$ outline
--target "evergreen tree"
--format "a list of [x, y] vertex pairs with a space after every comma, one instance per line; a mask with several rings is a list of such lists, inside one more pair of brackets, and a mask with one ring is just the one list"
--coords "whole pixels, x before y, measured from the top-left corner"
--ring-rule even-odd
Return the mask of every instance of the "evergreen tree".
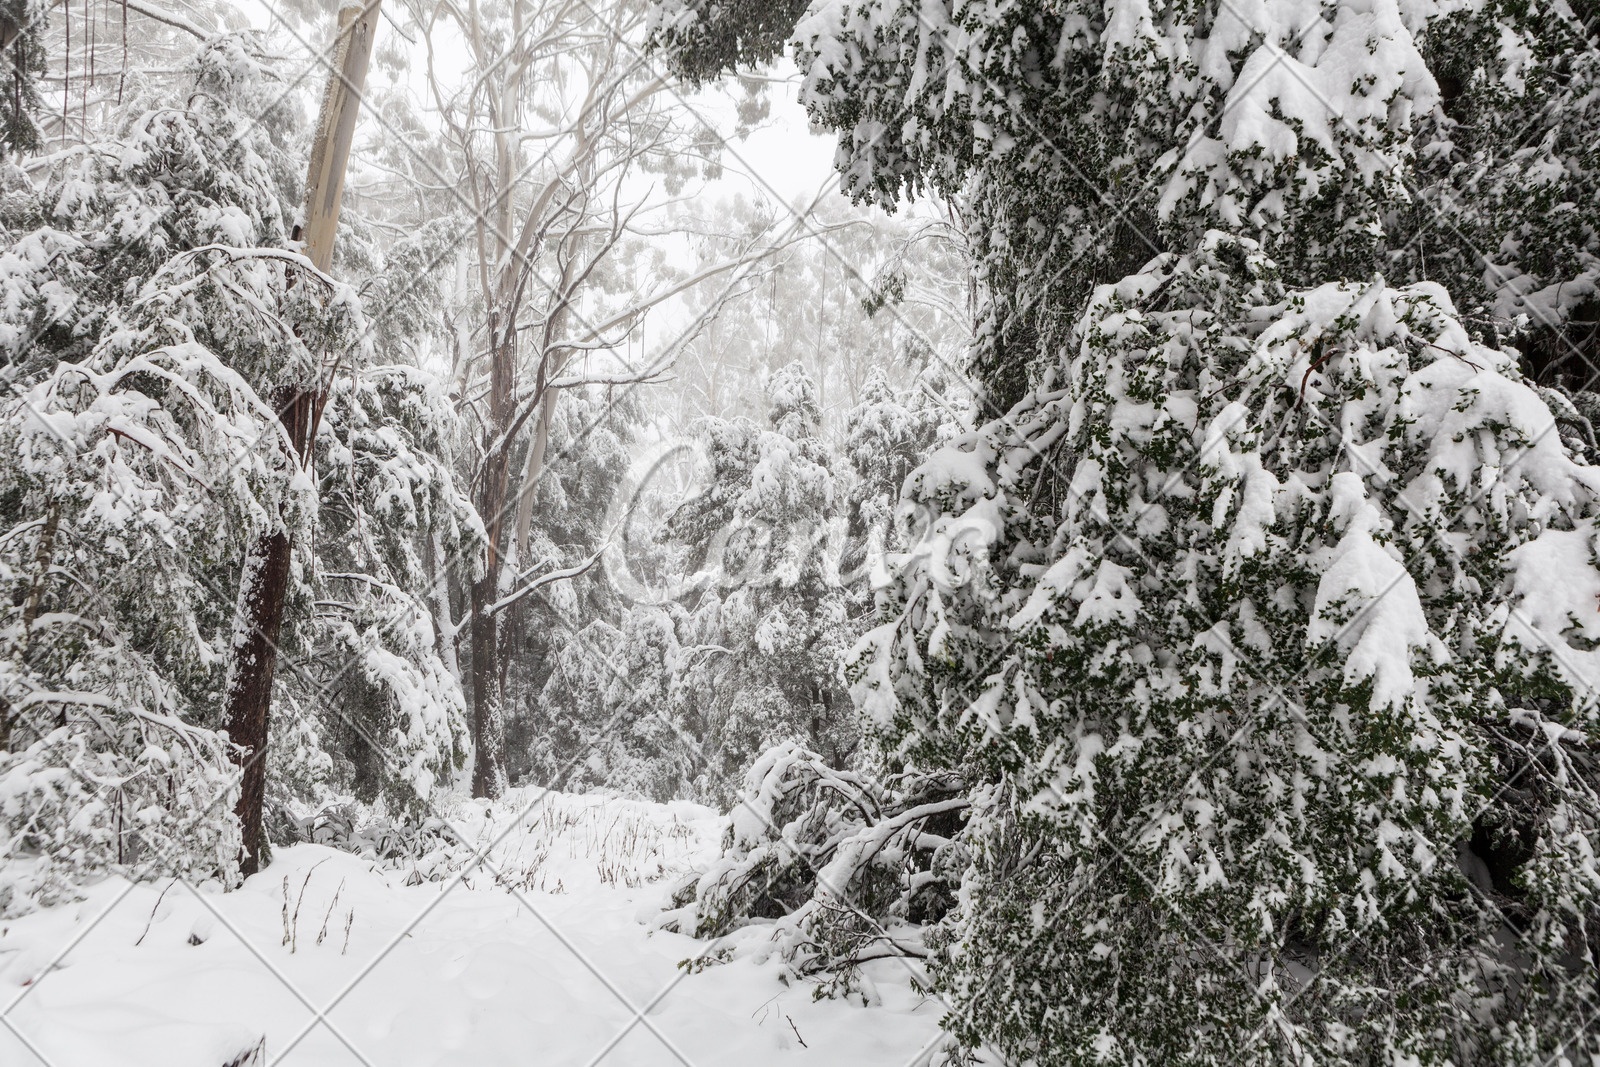
[[1213, 226], [1257, 241], [1295, 285], [1382, 271], [1393, 280], [1440, 280], [1473, 317], [1494, 312], [1505, 340], [1572, 355], [1570, 340], [1597, 366], [1591, 300], [1597, 235], [1586, 223], [1595, 193], [1600, 31], [1590, 10], [1499, 2], [1476, 5], [1289, 5], [1262, 10], [1229, 3], [918, 3], [902, 0], [815, 6], [783, 32], [756, 1], [660, 0], [653, 38], [680, 72], [695, 81], [778, 53], [789, 35], [805, 79], [801, 97], [816, 120], [840, 133], [838, 164], [845, 192], [892, 209], [900, 196], [932, 190], [961, 201], [983, 294], [974, 367], [996, 415], [1016, 402], [1068, 341], [1092, 286], [1117, 280], [1162, 251], [1188, 251]]
[[[594, 559], [605, 541], [607, 509], [627, 467], [636, 434], [637, 400], [630, 392], [597, 387], [566, 391], [556, 404], [545, 468], [534, 490], [529, 540], [531, 557], [515, 584], [520, 587], [578, 568], [583, 572], [541, 586], [509, 608], [503, 627], [510, 652], [506, 659], [508, 767], [515, 781], [529, 779], [547, 785], [596, 781], [581, 768], [569, 765], [590, 738], [584, 726], [594, 719], [548, 697], [555, 676], [566, 671], [600, 670], [593, 682], [603, 687], [613, 680], [620, 652], [611, 639], [609, 626], [625, 614], [625, 605]], [[631, 789], [632, 775], [612, 782], [604, 775], [600, 781], [651, 796], [656, 791]]]
[[[484, 532], [475, 511], [455, 483], [446, 435], [453, 422], [446, 397], [429, 374], [401, 364], [367, 366], [334, 382], [316, 457], [319, 497], [314, 577], [286, 649], [293, 662], [274, 701], [287, 713], [279, 721], [307, 721], [322, 740], [307, 751], [313, 757], [324, 749], [333, 756], [330, 775], [309, 778], [368, 802], [382, 798], [391, 811], [420, 814], [437, 789], [448, 786], [466, 756], [467, 718], [452, 634], [441, 632], [433, 599], [448, 593], [437, 586], [452, 563], [469, 572], [480, 552]], [[290, 787], [296, 775], [285, 768], [268, 785], [282, 806], [296, 791]], [[324, 790], [300, 787], [298, 800], [315, 801]]]
[[[61, 154], [40, 190], [13, 181], [4, 200], [0, 335], [7, 391], [0, 413], [0, 520], [0, 809], [8, 834], [6, 907], [59, 895], [111, 866], [138, 875], [167, 871], [231, 881], [239, 874], [236, 751], [221, 720], [242, 545], [281, 530], [298, 546], [291, 565], [292, 617], [280, 638], [290, 658], [277, 693], [283, 738], [267, 755], [277, 803], [314, 799], [339, 786], [415, 808], [463, 757], [464, 699], [426, 597], [434, 577], [424, 555], [450, 550], [471, 561], [482, 527], [453, 485], [445, 439], [448, 410], [430, 378], [413, 368], [373, 365], [360, 298], [287, 249], [286, 205], [299, 201], [292, 145], [300, 124], [257, 37], [242, 33], [214, 38], [189, 62], [190, 104], [180, 111], [155, 91], [133, 98], [108, 138]], [[319, 484], [285, 456], [282, 424], [269, 401], [283, 385], [313, 379], [329, 351], [345, 354], [318, 444]]]
[[659, 532], [662, 544], [618, 546], [623, 551], [665, 552], [667, 567], [694, 577], [660, 602], [634, 604], [619, 624], [598, 620], [570, 644], [543, 695], [556, 746], [545, 763], [559, 766], [558, 756], [604, 742], [571, 781], [631, 788], [663, 800], [687, 794], [713, 803], [729, 804], [746, 769], [761, 751], [782, 740], [799, 740], [837, 767], [851, 762], [860, 738], [839, 671], [851, 638], [847, 594], [839, 576], [849, 475], [841, 460], [820, 438], [814, 381], [797, 361], [770, 376], [766, 428], [747, 418], [703, 418], [694, 433], [705, 462], [700, 490], [675, 508]]
[[[983, 313], [975, 367], [988, 391], [984, 425], [933, 455], [907, 485], [922, 536], [893, 566], [882, 623], [861, 643], [849, 673], [889, 769], [962, 775], [972, 802], [958, 906], [941, 926], [933, 968], [962, 1041], [1037, 1063], [1539, 1063], [1600, 1052], [1592, 1019], [1600, 821], [1593, 761], [1600, 673], [1592, 663], [1598, 472], [1562, 442], [1588, 405], [1535, 389], [1524, 370], [1579, 388], [1591, 372], [1594, 268], [1595, 26], [1568, 7], [1332, 4], [913, 4], [813, 5], [792, 30], [813, 117], [838, 130], [845, 189], [885, 203], [927, 187], [960, 197], [973, 234]], [[746, 6], [670, 2], [659, 7], [657, 38], [687, 75], [705, 77], [761, 51], [729, 30]]]
[[917, 558], [896, 575], [894, 620], [868, 635], [856, 666], [857, 693], [898, 756], [921, 766], [960, 766], [980, 782], [967, 834], [974, 856], [940, 977], [958, 996], [957, 1032], [1053, 1062], [1361, 1062], [1397, 1054], [1421, 1063], [1539, 1062], [1575, 1040], [1570, 1022], [1594, 993], [1590, 958], [1600, 878], [1592, 851], [1600, 821], [1595, 774], [1582, 753], [1594, 731], [1595, 679], [1578, 600], [1600, 591], [1591, 545], [1600, 473], [1566, 454], [1549, 410], [1516, 370], [1514, 356], [1472, 342], [1439, 287], [1332, 282], [1310, 290], [1288, 288], [1255, 244], [1216, 233], [1194, 252], [1097, 291], [1081, 326], [1083, 340], [1035, 403], [939, 452], [916, 473], [913, 494], [934, 516]]
[[[6, 202], [7, 252], [2, 258], [7, 392], [0, 422], [8, 462], [0, 471], [5, 520], [2, 733], [0, 763], [10, 850], [38, 858], [10, 905], [26, 907], [24, 894], [55, 895], [111, 865], [234, 878], [240, 837], [231, 812], [232, 752], [218, 720], [239, 544], [280, 519], [307, 526], [315, 517], [315, 493], [260, 444], [280, 432], [275, 412], [261, 398], [276, 379], [310, 362], [309, 343], [350, 344], [361, 330], [360, 310], [348, 292], [315, 276], [287, 285], [299, 258], [278, 250], [285, 236], [273, 163], [293, 126], [289, 113], [271, 108], [273, 78], [251, 36], [213, 40], [189, 64], [195, 100], [182, 112], [149, 97], [133, 101], [114, 139], [64, 154], [40, 192], [15, 185]], [[8, 862], [8, 876], [30, 867]]]
[[847, 491], [847, 533], [840, 575], [850, 590], [856, 622], [864, 624], [875, 610], [872, 569], [876, 566], [882, 575], [883, 553], [901, 547], [906, 531], [897, 527], [897, 507], [904, 482], [932, 450], [962, 428], [967, 416], [963, 398], [949, 396], [954, 390], [942, 370], [924, 371], [909, 393], [894, 388], [880, 368], [870, 374], [860, 401], [848, 414], [842, 452], [854, 476]]

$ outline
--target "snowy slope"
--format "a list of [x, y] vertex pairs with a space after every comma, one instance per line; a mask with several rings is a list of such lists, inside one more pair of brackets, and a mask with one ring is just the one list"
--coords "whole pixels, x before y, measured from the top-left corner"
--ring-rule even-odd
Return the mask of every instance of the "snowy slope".
[[[677, 964], [708, 945], [650, 927], [677, 876], [714, 852], [725, 821], [706, 809], [550, 794], [491, 853], [517, 892], [510, 892], [480, 870], [444, 892], [449, 880], [406, 885], [408, 871], [385, 870], [359, 857], [315, 844], [280, 849], [272, 865], [235, 893], [111, 880], [94, 888], [87, 900], [29, 915], [0, 930], [0, 1008], [21, 1036], [0, 1027], [0, 1065], [33, 1065], [41, 1053], [47, 1066], [221, 1067], [265, 1039], [265, 1062], [314, 1065], [676, 1064], [908, 1064], [937, 1039], [941, 1006], [912, 992], [908, 967], [895, 960], [871, 964], [878, 1002], [813, 1001], [810, 986], [781, 984], [777, 967], [742, 959], [689, 974]], [[479, 841], [494, 838], [535, 796], [515, 793], [495, 807], [459, 802], [451, 819]]]

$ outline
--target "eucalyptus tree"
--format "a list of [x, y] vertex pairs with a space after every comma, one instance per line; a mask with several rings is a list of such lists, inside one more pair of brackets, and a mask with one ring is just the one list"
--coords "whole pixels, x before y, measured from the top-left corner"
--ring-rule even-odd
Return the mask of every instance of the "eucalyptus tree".
[[[471, 436], [469, 485], [487, 534], [487, 559], [471, 577], [466, 616], [458, 624], [468, 631], [475, 759], [472, 786], [475, 795], [496, 796], [507, 784], [504, 739], [509, 709], [508, 617], [530, 608], [534, 589], [573, 578], [596, 556], [550, 555], [538, 525], [539, 485], [554, 461], [550, 443], [564, 393], [594, 386], [625, 389], [659, 378], [677, 348], [670, 342], [631, 364], [615, 356], [650, 310], [695, 287], [753, 267], [776, 237], [758, 232], [715, 262], [689, 272], [653, 272], [639, 245], [648, 221], [689, 182], [717, 166], [718, 136], [682, 107], [657, 62], [643, 52], [644, 11], [641, 5], [505, 0], [486, 4], [411, 3], [407, 19], [425, 53], [426, 114], [437, 117], [443, 131], [416, 150], [391, 145], [389, 151], [433, 211], [447, 206], [466, 238], [454, 307], [465, 308], [452, 339], [455, 395]], [[568, 448], [581, 448], [588, 429], [576, 427]]]
[[6, 585], [0, 694], [0, 774], [6, 781], [11, 849], [37, 852], [45, 880], [66, 884], [117, 863], [234, 879], [240, 868], [241, 829], [230, 811], [239, 783], [224, 705], [237, 634], [228, 605], [241, 580], [240, 559], [260, 538], [281, 534], [303, 542], [316, 513], [316, 493], [282, 449], [292, 446], [268, 397], [316, 364], [315, 344], [354, 345], [361, 334], [361, 311], [352, 294], [289, 251], [277, 175], [293, 116], [276, 92], [277, 79], [256, 37], [226, 34], [209, 42], [185, 66], [194, 104], [179, 112], [154, 90], [131, 97], [111, 132], [56, 156], [42, 188], [15, 184], [6, 196], [4, 261], [6, 385], [0, 428], [5, 440], [3, 574]]

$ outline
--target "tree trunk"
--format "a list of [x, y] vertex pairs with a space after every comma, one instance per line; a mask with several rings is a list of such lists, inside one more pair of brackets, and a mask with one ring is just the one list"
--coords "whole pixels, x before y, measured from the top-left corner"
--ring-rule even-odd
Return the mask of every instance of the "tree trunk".
[[242, 632], [236, 632], [233, 665], [227, 686], [228, 736], [240, 749], [243, 771], [239, 797], [234, 811], [241, 821], [243, 857], [240, 870], [247, 875], [257, 872], [262, 860], [262, 816], [265, 787], [265, 754], [268, 741], [270, 705], [278, 639], [287, 592], [292, 549], [290, 538], [282, 531], [258, 539], [246, 560], [235, 618], [243, 623]]
[[425, 544], [425, 565], [431, 581], [431, 593], [435, 624], [435, 641], [437, 650], [451, 675], [458, 683], [462, 682], [457, 646], [459, 628], [455, 621], [452, 603], [450, 576], [448, 569], [441, 571], [441, 567], [448, 568], [450, 558], [444, 547], [439, 529], [436, 525]]
[[[472, 584], [472, 662], [475, 752], [472, 796], [483, 798], [499, 798], [507, 783], [504, 743], [504, 668], [500, 617], [488, 609], [502, 596], [507, 540], [507, 490], [510, 457], [509, 442], [499, 441], [487, 450], [477, 507], [484, 520], [488, 544], [484, 576]], [[490, 417], [486, 435], [492, 443], [511, 426], [515, 362], [514, 327], [508, 327], [505, 337], [495, 337], [489, 399]]]
[[[226, 692], [226, 713], [229, 738], [238, 746], [242, 777], [235, 813], [241, 822], [242, 845], [241, 870], [246, 876], [259, 870], [263, 856], [262, 822], [271, 698], [277, 650], [289, 580], [294, 543], [283, 526], [257, 540], [245, 557], [236, 609]], [[338, 16], [338, 40], [309, 161], [303, 222], [294, 235], [305, 238], [305, 252], [317, 269], [326, 272], [330, 267], [347, 163], [377, 20], [378, 0], [341, 7]], [[288, 389], [277, 398], [278, 416], [293, 447], [287, 460], [309, 470], [317, 422], [324, 398], [320, 381], [302, 389]]]
[[525, 569], [534, 563], [529, 549], [533, 511], [538, 484], [542, 476], [550, 436], [553, 413], [559, 391], [545, 383], [543, 397], [518, 496], [515, 533], [519, 564]]
[[499, 617], [486, 611], [497, 599], [498, 582], [495, 576], [487, 575], [473, 585], [472, 668], [474, 703], [473, 737], [475, 754], [472, 787], [473, 797], [495, 799], [503, 794], [506, 784], [504, 741], [505, 724]]
[[[235, 613], [232, 655], [226, 689], [227, 728], [230, 740], [240, 747], [242, 778], [235, 812], [241, 823], [243, 857], [240, 870], [247, 876], [259, 870], [262, 858], [262, 823], [271, 696], [279, 636], [288, 589], [293, 543], [283, 528], [259, 538], [246, 555]], [[280, 396], [279, 417], [291, 441], [305, 445], [315, 405], [315, 395], [298, 390]]]
[[504, 666], [502, 657], [500, 615], [489, 610], [500, 597], [506, 524], [503, 515], [508, 462], [503, 449], [486, 464], [479, 507], [486, 520], [488, 547], [484, 576], [472, 584], [472, 650], [474, 767], [472, 786], [473, 797], [495, 799], [503, 794], [507, 780], [504, 747], [505, 712], [504, 703]]

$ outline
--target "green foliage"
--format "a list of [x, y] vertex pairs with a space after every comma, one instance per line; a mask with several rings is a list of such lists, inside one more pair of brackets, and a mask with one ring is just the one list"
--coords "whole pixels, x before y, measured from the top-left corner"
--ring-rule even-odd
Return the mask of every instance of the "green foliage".
[[699, 4], [670, 0], [652, 8], [651, 45], [665, 53], [674, 73], [697, 86], [734, 69], [764, 64], [780, 55], [797, 19], [805, 12], [810, 0], [734, 0], [717, 4], [712, 18], [700, 18]]
[[[1596, 935], [1600, 782], [1586, 756], [1600, 696], [1585, 634], [1600, 628], [1569, 608], [1600, 591], [1592, 544], [1600, 506], [1600, 472], [1567, 457], [1549, 412], [1506, 354], [1471, 343], [1438, 287], [1337, 283], [1291, 290], [1255, 246], [1215, 234], [1192, 256], [1157, 259], [1146, 272], [1098, 290], [1080, 326], [1081, 341], [1031, 403], [934, 455], [914, 476], [911, 495], [928, 510], [928, 534], [896, 578], [894, 619], [866, 637], [852, 677], [888, 748], [922, 765], [981, 768], [963, 913], [937, 971], [957, 1002], [957, 1032], [1047, 1062], [1348, 1063], [1400, 1053], [1421, 1063], [1524, 1062], [1530, 1048], [1549, 1056], [1575, 1039], [1566, 1020], [1595, 993], [1586, 960]], [[1527, 834], [1520, 856], [1474, 852], [1507, 820]], [[1510, 821], [1502, 804], [1509, 769], [1539, 796]]]
[[[1120, 3], [874, 3], [812, 5], [792, 30], [812, 117], [837, 131], [844, 189], [885, 205], [929, 189], [958, 200], [975, 254], [982, 317], [973, 367], [987, 390], [986, 424], [935, 453], [908, 481], [900, 518], [913, 543], [889, 562], [882, 621], [861, 643], [848, 675], [888, 767], [958, 772], [974, 783], [959, 906], [938, 932], [934, 972], [963, 1043], [1036, 1064], [1538, 1063], [1599, 1053], [1592, 1023], [1600, 835], [1595, 534], [1600, 498], [1580, 406], [1524, 378], [1582, 389], [1594, 371], [1596, 44], [1593, 19], [1564, 5]], [[721, 7], [704, 3], [674, 17], [712, 41]]]

